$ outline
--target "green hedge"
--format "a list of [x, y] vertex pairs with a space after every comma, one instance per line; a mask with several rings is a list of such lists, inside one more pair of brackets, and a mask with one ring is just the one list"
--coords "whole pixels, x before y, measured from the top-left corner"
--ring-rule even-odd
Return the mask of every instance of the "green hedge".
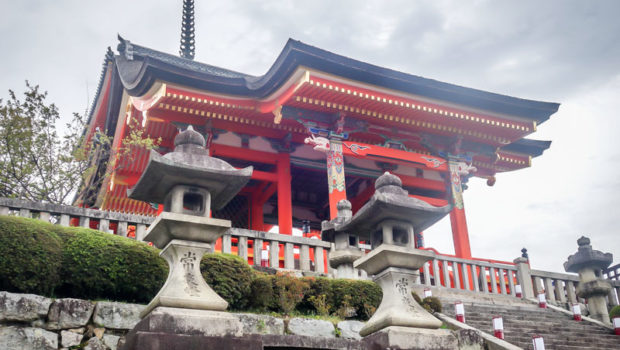
[[229, 309], [236, 310], [242, 310], [248, 307], [251, 294], [251, 285], [254, 278], [254, 270], [241, 258], [237, 256], [229, 254], [207, 254], [202, 258], [200, 269], [205, 280], [214, 290], [217, 293], [229, 303]]
[[22, 218], [3, 216], [0, 220], [0, 290], [15, 292], [51, 295], [57, 286], [60, 276], [60, 268], [62, 264], [62, 243], [59, 237], [50, 229], [50, 225], [40, 221], [28, 220]]
[[[32, 293], [55, 297], [71, 297], [87, 299], [102, 299], [146, 303], [152, 299], [164, 284], [168, 270], [167, 263], [158, 255], [160, 251], [144, 243], [90, 229], [61, 227], [37, 220], [8, 216], [0, 216], [0, 290], [22, 293]], [[304, 314], [355, 314], [356, 318], [367, 319], [380, 303], [382, 295], [380, 287], [374, 283], [366, 281], [307, 277], [297, 278], [285, 274], [269, 275], [254, 270], [238, 256], [226, 254], [206, 254], [201, 261], [201, 271], [208, 284], [229, 303], [229, 310], [242, 310], [273, 311], [287, 313], [294, 311]]]

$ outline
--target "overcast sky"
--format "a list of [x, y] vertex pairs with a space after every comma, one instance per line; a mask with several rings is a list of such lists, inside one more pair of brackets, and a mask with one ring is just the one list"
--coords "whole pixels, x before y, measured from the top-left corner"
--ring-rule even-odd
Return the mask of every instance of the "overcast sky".
[[[472, 179], [464, 197], [473, 254], [477, 257], [511, 260], [520, 255], [521, 247], [528, 247], [533, 268], [563, 272], [562, 263], [577, 250], [576, 239], [582, 235], [589, 236], [595, 249], [613, 253], [615, 264], [620, 261], [619, 215], [620, 209], [620, 126], [618, 112], [620, 105], [620, 1], [360, 1], [196, 1], [196, 60], [254, 75], [265, 73], [290, 37], [333, 52], [385, 67], [446, 82], [524, 98], [561, 103], [560, 110], [529, 137], [553, 141], [551, 148], [533, 162], [532, 168], [499, 175], [495, 187], [487, 187], [484, 180]], [[6, 97], [8, 89], [23, 91], [25, 79], [43, 87], [65, 116], [85, 110], [94, 97], [106, 47], [116, 49], [118, 33], [135, 43], [172, 54], [178, 53], [179, 46], [182, 0], [154, 1], [121, 0], [93, 1], [18, 1], [0, 0], [0, 97]], [[444, 220], [426, 232], [426, 244], [446, 253], [453, 253], [449, 220]]]

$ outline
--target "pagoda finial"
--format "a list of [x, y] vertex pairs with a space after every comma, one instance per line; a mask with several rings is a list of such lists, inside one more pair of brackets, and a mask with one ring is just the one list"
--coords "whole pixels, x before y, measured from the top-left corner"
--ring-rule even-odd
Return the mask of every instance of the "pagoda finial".
[[180, 50], [179, 52], [181, 57], [194, 60], [195, 48], [194, 17], [194, 0], [183, 0], [183, 7], [182, 26], [180, 46]]

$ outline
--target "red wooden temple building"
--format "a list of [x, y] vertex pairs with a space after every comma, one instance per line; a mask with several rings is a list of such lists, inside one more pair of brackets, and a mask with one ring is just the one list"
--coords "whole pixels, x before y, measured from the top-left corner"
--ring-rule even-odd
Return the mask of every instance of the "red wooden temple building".
[[[521, 99], [432, 80], [362, 62], [290, 39], [270, 69], [263, 76], [252, 76], [149, 49], [119, 38], [118, 54], [108, 52], [95, 102], [91, 111], [85, 135], [91, 141], [100, 131], [112, 139], [112, 148], [118, 148], [134, 123], [146, 136], [163, 139], [157, 151], [164, 153], [173, 150], [172, 140], [179, 131], [191, 125], [205, 136], [211, 155], [225, 160], [236, 167], [255, 166], [252, 180], [227, 206], [212, 215], [232, 220], [234, 227], [265, 231], [277, 225], [280, 234], [291, 234], [294, 227], [318, 234], [321, 222], [335, 217], [337, 201], [346, 197], [352, 203], [354, 212], [364, 204], [373, 193], [375, 179], [386, 170], [398, 175], [411, 195], [434, 205], [454, 204], [450, 217], [456, 257], [471, 258], [471, 254], [463, 196], [466, 181], [472, 176], [483, 178], [492, 186], [497, 174], [529, 167], [533, 157], [540, 156], [551, 143], [527, 138], [559, 108], [558, 104]], [[113, 154], [106, 167], [105, 152], [93, 157], [100, 169], [87, 181], [91, 192], [77, 199], [76, 204], [105, 210], [156, 215], [158, 210], [149, 204], [128, 199], [126, 193], [138, 180], [148, 160], [148, 151], [136, 148], [124, 157]]]

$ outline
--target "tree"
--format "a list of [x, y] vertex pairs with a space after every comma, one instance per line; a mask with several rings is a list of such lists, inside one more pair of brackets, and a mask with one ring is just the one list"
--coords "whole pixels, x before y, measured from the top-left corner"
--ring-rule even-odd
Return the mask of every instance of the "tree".
[[[56, 128], [62, 119], [55, 104], [46, 102], [47, 92], [41, 92], [38, 86], [33, 86], [26, 82], [26, 90], [21, 101], [13, 90], [9, 90], [9, 98], [5, 101], [0, 98], [0, 196], [62, 204], [68, 204], [76, 196], [87, 199], [86, 193], [92, 193], [91, 188], [101, 186], [95, 181], [103, 181], [107, 173], [116, 169], [107, 166], [107, 159], [115, 160], [117, 156], [129, 154], [132, 146], [151, 148], [155, 147], [161, 142], [144, 136], [143, 131], [136, 128], [137, 123], [133, 122], [129, 134], [123, 141], [120, 149], [112, 150], [110, 146], [110, 140], [104, 132], [98, 132], [86, 143], [83, 137], [85, 122], [81, 115], [74, 113], [70, 122], [65, 125], [61, 136]], [[100, 176], [93, 176], [98, 170]]]

